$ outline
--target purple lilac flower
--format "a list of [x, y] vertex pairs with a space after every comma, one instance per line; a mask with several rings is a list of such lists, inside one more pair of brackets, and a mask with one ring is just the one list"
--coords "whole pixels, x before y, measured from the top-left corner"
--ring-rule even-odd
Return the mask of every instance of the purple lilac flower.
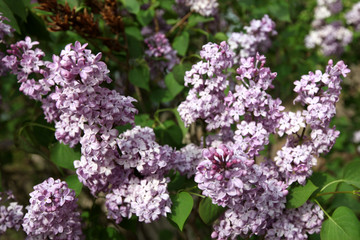
[[[355, 131], [353, 135], [353, 141], [355, 144], [359, 144], [360, 142], [360, 131], [358, 130], [359, 131]], [[360, 145], [357, 146], [357, 151], [360, 152]]]
[[106, 206], [108, 210], [108, 218], [115, 219], [116, 223], [120, 223], [124, 217], [129, 219], [133, 214], [139, 217], [139, 221], [147, 223], [151, 222], [157, 219], [161, 216], [165, 216], [171, 212], [171, 202], [167, 188], [167, 184], [170, 180], [167, 178], [162, 178], [156, 175], [152, 175], [144, 179], [140, 179], [136, 177], [131, 178], [128, 182], [118, 187], [113, 189], [113, 191], [106, 196]]
[[172, 148], [166, 145], [162, 146], [155, 142], [155, 135], [152, 128], [147, 127], [143, 128], [136, 126], [136, 127], [121, 134], [117, 140], [117, 144], [120, 151], [122, 155], [115, 161], [120, 165], [124, 167], [124, 169], [128, 169], [132, 168], [135, 169], [144, 176], [148, 176], [156, 173], [159, 174], [163, 173], [164, 171], [168, 171], [171, 165], [173, 150]]
[[180, 5], [184, 5], [190, 7], [190, 10], [198, 13], [203, 16], [209, 16], [213, 15], [217, 11], [218, 5], [218, 4], [217, 0], [177, 0], [177, 4]]
[[237, 53], [237, 57], [235, 59], [235, 63], [239, 62], [240, 58], [245, 57], [255, 56], [257, 52], [266, 52], [269, 47], [271, 46], [271, 42], [270, 37], [276, 35], [277, 33], [275, 29], [275, 22], [270, 19], [267, 14], [260, 20], [255, 19], [250, 22], [250, 26], [244, 26], [245, 33], [239, 32], [235, 32], [231, 34], [229, 40], [228, 38], [228, 43], [231, 49]]
[[299, 240], [303, 240], [308, 238], [307, 234], [320, 233], [322, 222], [324, 218], [323, 213], [319, 206], [312, 203], [308, 202], [298, 208], [294, 209], [286, 209], [282, 215], [272, 223], [271, 227], [267, 231], [265, 238], [271, 240], [290, 239]]
[[268, 227], [272, 222], [280, 216], [285, 208], [286, 196], [288, 192], [286, 189], [288, 187], [281, 179], [277, 171], [276, 167], [270, 160], [259, 165], [255, 164], [251, 165], [244, 171], [244, 175], [238, 178], [244, 183], [243, 191], [241, 193], [234, 196], [237, 200], [237, 204], [233, 205], [228, 209], [214, 226], [214, 231], [211, 236], [218, 239], [234, 239], [238, 236], [245, 237], [252, 234], [259, 235], [265, 234]]
[[148, 48], [145, 52], [147, 61], [150, 67], [151, 75], [154, 78], [160, 73], [171, 71], [174, 66], [179, 63], [179, 59], [176, 55], [177, 52], [171, 46], [169, 42], [164, 33], [159, 32], [145, 39], [144, 41]]
[[186, 72], [185, 77], [185, 86], [192, 85], [193, 87], [190, 91], [185, 101], [180, 104], [178, 108], [179, 113], [186, 126], [194, 122], [199, 118], [204, 119], [208, 124], [207, 128], [210, 130], [220, 127], [229, 126], [229, 122], [220, 121], [219, 117], [225, 110], [224, 100], [225, 96], [224, 91], [229, 84], [226, 78], [226, 72], [228, 68], [232, 67], [234, 54], [229, 48], [225, 41], [220, 44], [209, 43], [203, 46], [202, 51], [200, 51], [200, 56], [206, 61], [201, 61], [194, 65], [191, 70]]
[[305, 38], [305, 44], [307, 48], [311, 49], [319, 46], [323, 55], [327, 56], [332, 55], [340, 55], [343, 53], [344, 49], [352, 40], [353, 35], [351, 31], [344, 27], [343, 27], [341, 22], [333, 22], [333, 23], [321, 26], [315, 29], [310, 31], [310, 32]]
[[339, 13], [342, 9], [342, 1], [340, 0], [317, 0], [317, 5], [315, 9], [314, 15], [316, 20], [322, 20], [327, 18], [334, 14]]
[[27, 234], [27, 239], [82, 239], [82, 234], [80, 218], [80, 214], [77, 210], [77, 197], [76, 199], [74, 190], [69, 189], [66, 182], [50, 178], [35, 186], [34, 187], [34, 191], [30, 193], [30, 204], [27, 208], [28, 212], [24, 215], [24, 220], [22, 225], [24, 230]]
[[181, 173], [179, 174], [185, 175], [189, 178], [195, 175], [198, 164], [203, 160], [202, 153], [202, 148], [199, 147], [194, 144], [189, 144], [174, 153], [174, 160], [172, 164], [172, 168], [177, 170]]
[[345, 16], [346, 20], [346, 23], [350, 25], [353, 25], [356, 31], [360, 31], [360, 1], [352, 6], [351, 10], [347, 12]]
[[5, 39], [4, 41], [5, 36], [11, 36], [12, 32], [16, 31], [9, 25], [3, 22], [5, 21], [10, 22], [10, 20], [2, 15], [1, 11], [0, 13], [0, 43], [5, 43]]
[[11, 192], [10, 191], [8, 192], [0, 193], [0, 236], [5, 233], [7, 229], [14, 228], [18, 231], [21, 226], [23, 217], [24, 215], [23, 210], [23, 206], [18, 204], [15, 200], [15, 198]]
[[[55, 135], [58, 140], [73, 147], [80, 141], [83, 124], [94, 125], [98, 125], [109, 129], [116, 125], [121, 125], [129, 123], [133, 123], [133, 117], [136, 112], [136, 110], [131, 103], [136, 100], [130, 97], [125, 97], [116, 92], [99, 86], [103, 82], [110, 82], [111, 80], [107, 75], [109, 72], [104, 62], [100, 61], [101, 57], [101, 53], [93, 55], [90, 50], [86, 49], [87, 44], [81, 45], [78, 41], [74, 45], [70, 44], [66, 46], [59, 56], [53, 55], [52, 62], [45, 62], [41, 60], [45, 53], [39, 49], [32, 50], [31, 48], [39, 42], [32, 42], [30, 38], [26, 37], [25, 41], [21, 41], [15, 44], [11, 45], [11, 50], [8, 51], [10, 55], [5, 57], [3, 61], [12, 71], [18, 78], [18, 82], [22, 83], [20, 90], [30, 97], [41, 101], [46, 119], [50, 122], [55, 122], [56, 131]], [[37, 73], [45, 77], [37, 81], [28, 77], [33, 73]]]
[[306, 127], [305, 123], [305, 119], [301, 111], [297, 111], [296, 113], [292, 112], [284, 112], [282, 117], [279, 122], [279, 127], [278, 132], [277, 132], [279, 136], [283, 136], [285, 132], [288, 135], [294, 134], [298, 132], [301, 129]]

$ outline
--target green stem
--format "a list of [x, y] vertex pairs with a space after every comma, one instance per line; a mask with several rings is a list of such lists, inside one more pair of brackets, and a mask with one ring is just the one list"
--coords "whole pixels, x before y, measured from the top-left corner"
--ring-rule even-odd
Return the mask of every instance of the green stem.
[[192, 192], [186, 192], [188, 193], [202, 198], [206, 198], [206, 196], [196, 193]]
[[343, 182], [346, 180], [342, 179], [338, 179], [340, 180], [335, 180], [325, 185], [320, 191], [320, 192], [324, 191], [327, 187], [335, 183]]
[[315, 196], [317, 197], [331, 194], [335, 194], [348, 193], [356, 195], [359, 195], [360, 191], [360, 190], [355, 190], [351, 191], [338, 191], [332, 192], [320, 193]]
[[55, 132], [56, 130], [55, 128], [46, 126], [38, 123], [31, 122], [27, 123], [21, 128], [20, 127], [19, 134], [20, 136], [22, 132], [26, 127], [31, 126], [35, 126], [50, 130]]

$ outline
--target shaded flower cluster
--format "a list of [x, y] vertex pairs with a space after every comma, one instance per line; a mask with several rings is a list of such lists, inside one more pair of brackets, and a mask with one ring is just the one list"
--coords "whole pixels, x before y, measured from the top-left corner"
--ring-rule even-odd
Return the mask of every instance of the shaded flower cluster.
[[246, 57], [255, 56], [257, 52], [265, 53], [271, 45], [270, 37], [276, 35], [277, 33], [275, 29], [275, 22], [270, 19], [268, 15], [264, 15], [262, 19], [258, 20], [254, 19], [250, 22], [250, 26], [244, 26], [245, 32], [233, 32], [228, 39], [228, 43], [230, 47], [238, 56], [235, 61], [237, 64], [241, 58]]
[[[11, 36], [12, 32], [14, 32], [14, 29], [9, 25], [4, 22], [5, 21], [9, 22], [9, 19], [5, 18], [7, 17], [2, 16], [2, 14], [0, 11], [0, 44], [6, 44], [5, 36]], [[3, 63], [2, 62], [2, 58], [6, 55], [2, 52], [0, 52], [0, 76], [2, 76], [6, 74], [9, 70], [7, 66]]]
[[345, 16], [346, 20], [346, 23], [350, 25], [353, 25], [356, 31], [360, 31], [360, 1], [352, 6], [351, 10], [347, 12]]
[[80, 218], [80, 214], [77, 210], [77, 199], [74, 190], [69, 189], [66, 183], [62, 181], [50, 178], [35, 186], [34, 187], [34, 191], [30, 193], [31, 198], [29, 199], [30, 204], [27, 208], [27, 213], [25, 214], [22, 226], [27, 235], [27, 239], [75, 239], [82, 239], [82, 234]]
[[340, 0], [317, 0], [317, 5], [314, 11], [314, 14], [315, 20], [322, 20], [327, 18], [334, 14], [339, 13], [342, 9], [342, 1]]
[[333, 23], [325, 25], [320, 26], [310, 31], [310, 33], [306, 36], [305, 40], [305, 44], [307, 48], [311, 49], [319, 46], [323, 55], [327, 56], [332, 55], [341, 55], [344, 51], [345, 46], [347, 46], [352, 40], [353, 35], [351, 31], [344, 27], [341, 22], [333, 22]]
[[139, 217], [139, 221], [142, 222], [149, 223], [157, 219], [161, 216], [165, 216], [171, 212], [171, 202], [167, 188], [168, 178], [159, 177], [156, 174], [142, 179], [133, 176], [129, 181], [124, 183], [120, 188], [116, 188], [110, 193], [106, 195], [106, 206], [108, 210], [108, 218], [115, 219], [116, 223], [120, 223], [124, 217], [129, 219], [134, 214]]
[[145, 52], [147, 61], [150, 67], [151, 76], [154, 78], [160, 73], [165, 73], [172, 70], [173, 67], [178, 63], [179, 63], [179, 59], [176, 55], [177, 52], [171, 46], [169, 42], [164, 33], [159, 32], [145, 39], [144, 41], [147, 46], [147, 50]]
[[180, 5], [184, 5], [191, 8], [190, 9], [190, 10], [198, 13], [203, 16], [209, 16], [213, 15], [217, 12], [218, 4], [217, 0], [177, 0], [177, 4]]
[[323, 212], [318, 205], [308, 202], [298, 208], [294, 209], [286, 209], [281, 217], [275, 220], [269, 228], [265, 237], [270, 240], [290, 239], [299, 240], [308, 239], [307, 234], [320, 233], [321, 228], [323, 219], [324, 219]]
[[14, 195], [10, 192], [1, 192], [0, 195], [0, 236], [5, 233], [8, 229], [13, 228], [17, 230], [20, 228], [22, 223], [24, 214], [23, 211], [23, 206], [18, 204], [19, 203], [15, 201], [15, 199]]

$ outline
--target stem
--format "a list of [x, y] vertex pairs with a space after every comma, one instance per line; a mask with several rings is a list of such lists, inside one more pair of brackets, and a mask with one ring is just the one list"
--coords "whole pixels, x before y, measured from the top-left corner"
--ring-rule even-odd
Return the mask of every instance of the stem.
[[320, 191], [321, 192], [325, 190], [323, 189], [325, 189], [329, 186], [335, 183], [343, 182], [346, 180], [342, 179], [338, 179], [340, 180], [336, 180], [329, 183], [324, 186]]
[[191, 11], [188, 13], [179, 21], [171, 28], [168, 34], [172, 34], [170, 33], [174, 32], [175, 29], [180, 26], [191, 16], [193, 12]]
[[192, 192], [186, 192], [188, 193], [202, 198], [206, 198], [206, 196], [196, 193]]
[[314, 197], [325, 196], [323, 195], [335, 194], [348, 193], [356, 195], [359, 195], [360, 191], [360, 190], [355, 190], [351, 191], [341, 191], [329, 192], [316, 194], [316, 196]]
[[35, 126], [50, 130], [55, 132], [56, 130], [55, 128], [46, 126], [38, 123], [30, 122], [31, 123], [26, 123], [19, 131], [19, 136], [20, 136], [22, 132], [26, 127], [31, 126]]

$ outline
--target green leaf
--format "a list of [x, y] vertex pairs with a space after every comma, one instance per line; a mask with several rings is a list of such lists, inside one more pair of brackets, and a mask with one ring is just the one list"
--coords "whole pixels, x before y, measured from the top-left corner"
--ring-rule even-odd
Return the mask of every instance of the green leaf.
[[20, 30], [19, 26], [11, 10], [7, 4], [6, 5], [5, 1], [0, 1], [0, 11], [3, 15], [4, 16], [10, 20], [4, 22], [9, 25], [17, 31], [15, 32], [21, 33]]
[[209, 225], [213, 223], [221, 214], [225, 212], [226, 208], [213, 204], [211, 199], [207, 197], [207, 198], [202, 199], [200, 202], [198, 211], [200, 216], [200, 217], [204, 223]]
[[189, 33], [185, 31], [180, 35], [178, 36], [174, 39], [173, 45], [172, 43], [173, 48], [177, 51], [179, 55], [184, 56], [185, 56], [186, 53], [188, 48], [189, 42]]
[[289, 4], [287, 1], [280, 1], [276, 3], [271, 3], [267, 6], [270, 13], [279, 20], [284, 21], [290, 22], [291, 21], [290, 17]]
[[173, 0], [159, 0], [160, 2], [160, 6], [161, 8], [166, 10], [169, 11], [174, 11], [173, 8], [173, 7], [175, 3], [175, 1]]
[[140, 5], [137, 0], [122, 0], [122, 2], [127, 10], [131, 13], [136, 14], [140, 11]]
[[295, 186], [291, 186], [289, 190], [289, 194], [287, 196], [287, 200], [286, 207], [289, 208], [297, 208], [301, 206], [307, 201], [314, 191], [318, 189], [318, 187], [314, 185], [311, 181], [312, 180], [307, 180], [307, 182], [305, 186], [299, 185]]
[[150, 119], [149, 115], [147, 114], [137, 114], [139, 115], [135, 115], [135, 124], [140, 126], [143, 127], [152, 127], [154, 123], [154, 120]]
[[[311, 181], [319, 188], [316, 193], [325, 186], [329, 183], [334, 181], [336, 179], [330, 175], [326, 173], [314, 172], [310, 178]], [[326, 187], [325, 187], [321, 193], [332, 192], [336, 191], [337, 185], [338, 184], [332, 184]], [[325, 195], [317, 197], [320, 203], [323, 202], [327, 201], [328, 199], [332, 197], [331, 193], [327, 195]]]
[[338, 207], [334, 212], [330, 218], [323, 222], [323, 223], [320, 235], [321, 239], [332, 240], [351, 240], [360, 239], [360, 223], [356, 216], [349, 208], [345, 207]]
[[171, 214], [168, 215], [168, 218], [174, 222], [174, 224], [175, 222], [181, 231], [182, 231], [185, 222], [190, 214], [193, 207], [193, 199], [189, 193], [185, 192], [181, 192], [175, 195], [171, 195], [172, 205], [171, 210]]
[[140, 41], [143, 41], [143, 37], [139, 28], [135, 27], [126, 27], [125, 30], [126, 35], [131, 36], [136, 39]]
[[180, 63], [173, 68], [172, 72], [175, 79], [179, 84], [184, 85], [184, 80], [185, 72], [190, 70], [192, 66], [190, 63]]
[[172, 98], [174, 98], [183, 90], [184, 86], [179, 84], [175, 79], [173, 74], [171, 73], [170, 73], [165, 76], [165, 83], [169, 91]]
[[221, 32], [219, 32], [215, 34], [215, 39], [219, 40], [220, 41], [227, 41], [228, 37], [226, 36], [227, 35]]
[[80, 152], [78, 152], [66, 145], [61, 143], [55, 143], [50, 149], [50, 159], [58, 166], [68, 169], [75, 170], [73, 162], [75, 161], [73, 160], [79, 160], [81, 156]]
[[149, 70], [147, 66], [141, 65], [143, 66], [139, 66], [131, 70], [129, 74], [129, 79], [131, 83], [135, 85], [148, 91], [150, 91], [149, 85], [150, 75]]
[[343, 177], [346, 183], [356, 186], [358, 188], [360, 188], [360, 161], [359, 160], [351, 162], [345, 166], [343, 173]]
[[[336, 193], [338, 194], [334, 194], [334, 198], [332, 199], [331, 204], [326, 210], [331, 211], [341, 206], [344, 206], [350, 208], [354, 213], [358, 215], [360, 212], [360, 205], [359, 198], [357, 195], [348, 193]], [[352, 186], [345, 183], [340, 183], [337, 189], [337, 191], [341, 192], [342, 191], [351, 191], [358, 190], [358, 189]]]
[[73, 189], [75, 192], [77, 197], [81, 192], [83, 184], [79, 181], [79, 180], [77, 175], [72, 175], [68, 176], [65, 180], [67, 183], [69, 188]]
[[195, 14], [197, 15], [192, 15], [189, 17], [187, 27], [193, 27], [197, 25], [199, 23], [203, 23], [212, 21], [215, 19], [212, 17], [206, 17], [199, 15]]
[[27, 13], [24, 3], [22, 0], [15, 0], [17, 1], [11, 0], [5, 0], [3, 1], [7, 4], [11, 11], [23, 21], [26, 21]]
[[186, 128], [184, 123], [180, 116], [178, 111], [177, 108], [174, 108], [173, 113], [175, 114], [178, 125], [180, 128], [183, 135], [183, 136], [187, 136], [186, 135], [188, 131], [188, 128]]
[[155, 12], [153, 8], [150, 8], [146, 10], [142, 10], [138, 12], [137, 16], [136, 16], [138, 21], [139, 21], [142, 26], [145, 26], [149, 24], [153, 19], [155, 14]]

